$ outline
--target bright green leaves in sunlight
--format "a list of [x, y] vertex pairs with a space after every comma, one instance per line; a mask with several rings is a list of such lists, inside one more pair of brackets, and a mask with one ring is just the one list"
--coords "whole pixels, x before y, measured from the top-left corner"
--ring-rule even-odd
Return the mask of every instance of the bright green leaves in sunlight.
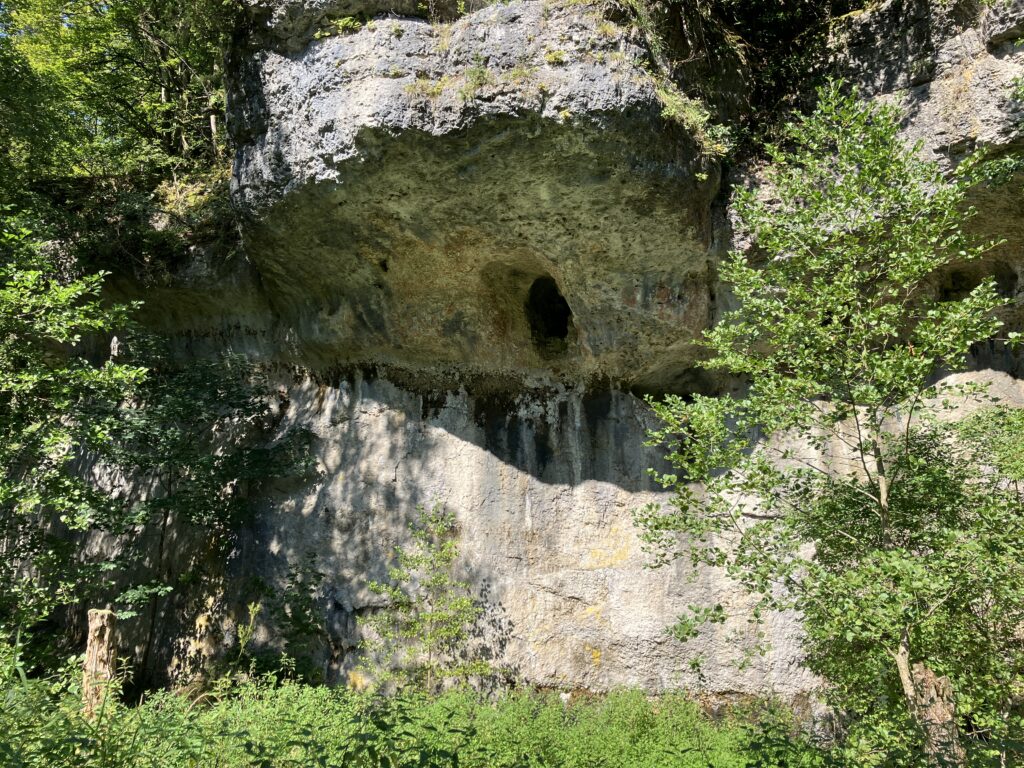
[[[758, 609], [795, 609], [804, 616], [806, 663], [826, 681], [826, 697], [841, 715], [839, 752], [850, 765], [894, 765], [1000, 759], [1024, 733], [1018, 705], [1024, 662], [1018, 627], [1024, 626], [1024, 517], [1018, 492], [1021, 421], [1018, 412], [992, 407], [981, 386], [945, 386], [940, 377], [965, 367], [971, 346], [997, 337], [1002, 299], [991, 279], [961, 293], [943, 290], [943, 271], [983, 258], [989, 246], [972, 240], [961, 227], [970, 216], [964, 182], [947, 180], [899, 138], [899, 116], [893, 109], [865, 103], [833, 82], [820, 90], [816, 112], [788, 124], [760, 189], [739, 191], [735, 208], [752, 245], [731, 255], [720, 271], [739, 305], [706, 335], [707, 367], [735, 377], [744, 393], [736, 398], [669, 397], [653, 406], [662, 423], [650, 440], [666, 447], [675, 473], [658, 476], [675, 497], [667, 508], [651, 507], [636, 514], [643, 538], [660, 565], [685, 556], [695, 566], [719, 566], [757, 598]], [[703, 623], [724, 621], [722, 612], [699, 606], [681, 620], [680, 637], [692, 637]], [[913, 693], [935, 682], [952, 690], [941, 715]], [[951, 420], [965, 408], [979, 413], [961, 425]]]
[[166, 165], [195, 160], [208, 161], [221, 157], [224, 147], [223, 55], [225, 43], [232, 30], [236, 4], [216, 0], [182, 3], [165, 0], [128, 0], [111, 3], [97, 3], [84, 0], [15, 0], [4, 4], [7, 39], [0, 38], [18, 57], [27, 85], [34, 80], [45, 93], [50, 112], [61, 117], [45, 165], [35, 168], [36, 175], [87, 176], [149, 172]]

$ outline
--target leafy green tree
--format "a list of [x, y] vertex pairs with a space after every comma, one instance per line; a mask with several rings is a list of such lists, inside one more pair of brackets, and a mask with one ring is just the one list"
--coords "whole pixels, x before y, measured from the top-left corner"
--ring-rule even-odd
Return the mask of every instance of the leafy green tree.
[[396, 564], [388, 570], [389, 582], [369, 582], [370, 590], [388, 599], [388, 607], [369, 618], [369, 624], [375, 637], [364, 642], [364, 648], [379, 682], [394, 680], [424, 685], [428, 692], [444, 681], [485, 674], [490, 670], [484, 661], [467, 661], [467, 644], [471, 630], [481, 614], [481, 608], [469, 593], [469, 583], [453, 578], [452, 569], [458, 557], [454, 515], [437, 504], [429, 511], [418, 507], [418, 518], [411, 527], [412, 546], [395, 548]]
[[51, 159], [61, 122], [54, 104], [58, 97], [46, 79], [33, 69], [27, 58], [18, 48], [12, 35], [12, 23], [9, 10], [4, 3], [0, 3], [0, 206], [16, 203], [17, 195], [29, 181], [31, 174], [48, 165]]
[[[1019, 736], [1024, 614], [1024, 525], [1015, 466], [997, 458], [1019, 456], [1020, 433], [994, 426], [1020, 419], [997, 410], [962, 425], [954, 421], [959, 406], [984, 404], [984, 387], [940, 383], [944, 375], [964, 368], [971, 345], [992, 339], [1001, 325], [995, 313], [1004, 303], [991, 279], [958, 294], [941, 288], [941, 271], [980, 259], [987, 249], [963, 234], [965, 183], [948, 180], [900, 141], [897, 112], [865, 103], [833, 82], [819, 91], [817, 111], [786, 126], [783, 145], [770, 148], [770, 200], [750, 190], [737, 193], [736, 208], [754, 246], [731, 255], [720, 271], [739, 305], [705, 336], [710, 369], [731, 374], [745, 385], [739, 397], [669, 397], [653, 406], [664, 425], [652, 433], [679, 472], [659, 477], [674, 493], [671, 505], [638, 512], [643, 537], [661, 565], [683, 555], [694, 566], [719, 566], [758, 599], [758, 609], [796, 609], [804, 616], [806, 664], [825, 679], [827, 699], [848, 718], [843, 759], [857, 765], [961, 764], [1003, 754]], [[674, 631], [687, 640], [706, 622], [726, 619], [723, 606], [693, 606]]]
[[92, 418], [92, 408], [97, 402], [120, 403], [139, 387], [145, 372], [137, 366], [122, 364], [105, 351], [89, 357], [82, 351], [84, 339], [109, 332], [124, 323], [129, 306], [104, 306], [98, 298], [103, 274], [62, 277], [54, 260], [46, 257], [26, 232], [14, 231], [0, 221], [0, 543], [3, 555], [0, 559], [0, 624], [7, 627], [32, 624], [46, 616], [55, 606], [73, 601], [89, 583], [100, 580], [103, 563], [89, 564], [76, 556], [70, 533], [108, 525], [117, 515], [117, 504], [74, 469], [81, 452], [106, 440], [109, 423]]
[[0, 205], [11, 204], [20, 209], [31, 230], [56, 241], [93, 270], [108, 269], [148, 285], [165, 278], [193, 255], [197, 245], [214, 260], [230, 256], [238, 242], [233, 212], [228, 204], [223, 59], [243, 5], [235, 0], [206, 0], [184, 3], [156, 0], [99, 3], [76, 0], [3, 0], [0, 4]]
[[[278, 421], [270, 406], [268, 382], [246, 362], [232, 356], [177, 365], [159, 341], [130, 327], [131, 305], [111, 305], [100, 300], [104, 273], [79, 275], [56, 248], [39, 243], [6, 218], [0, 224], [0, 553], [0, 629], [33, 628], [60, 608], [110, 602], [125, 616], [143, 615], [144, 668], [154, 645], [161, 607], [173, 605], [179, 616], [187, 615], [187, 596], [197, 588], [204, 596], [218, 584], [237, 529], [244, 524], [263, 485], [277, 477], [303, 477], [312, 468], [304, 430], [278, 431]], [[176, 551], [174, 543], [184, 536], [196, 544], [185, 552]]]
[[227, 39], [232, 32], [238, 4], [217, 0], [183, 3], [166, 0], [122, 0], [112, 3], [98, 3], [87, 0], [10, 0], [4, 4], [8, 11], [8, 36], [36, 76], [46, 79], [65, 116], [59, 151], [54, 153], [48, 175], [64, 176], [130, 173], [184, 160], [215, 159], [223, 154], [223, 58]]

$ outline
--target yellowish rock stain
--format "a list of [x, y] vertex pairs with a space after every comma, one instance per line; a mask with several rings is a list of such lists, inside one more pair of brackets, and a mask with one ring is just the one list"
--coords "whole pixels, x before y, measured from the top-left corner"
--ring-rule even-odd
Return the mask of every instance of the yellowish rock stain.
[[628, 561], [632, 551], [630, 534], [625, 531], [621, 525], [615, 525], [609, 530], [604, 547], [591, 549], [583, 559], [582, 567], [588, 569], [610, 568], [623, 565]]
[[357, 669], [353, 669], [348, 672], [348, 686], [352, 689], [358, 691], [363, 691], [369, 688], [372, 682], [369, 676]]

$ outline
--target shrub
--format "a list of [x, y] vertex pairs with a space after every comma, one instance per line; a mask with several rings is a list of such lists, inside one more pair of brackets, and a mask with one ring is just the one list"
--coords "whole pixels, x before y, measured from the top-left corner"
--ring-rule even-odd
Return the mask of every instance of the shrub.
[[[743, 766], [783, 764], [752, 762], [751, 748], [768, 742], [752, 737], [759, 729], [730, 717], [717, 724], [704, 717], [695, 703], [676, 693], [654, 700], [637, 691], [623, 691], [564, 703], [557, 694], [514, 691], [491, 701], [463, 689], [434, 696], [411, 689], [386, 697], [306, 685], [268, 675], [239, 685], [224, 679], [195, 699], [169, 691], [157, 692], [136, 706], [127, 706], [111, 696], [94, 722], [81, 716], [76, 673], [36, 680], [26, 676], [14, 648], [0, 645], [0, 763], [11, 768], [241, 768], [460, 766], [464, 768], [540, 768], [549, 766], [623, 768], [739, 768]], [[775, 754], [783, 754], [785, 733], [771, 731]]]

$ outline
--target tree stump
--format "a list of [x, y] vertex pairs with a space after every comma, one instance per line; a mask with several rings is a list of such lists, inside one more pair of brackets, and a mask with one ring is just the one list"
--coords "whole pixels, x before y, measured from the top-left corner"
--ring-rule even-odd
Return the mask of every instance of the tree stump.
[[112, 610], [90, 609], [88, 613], [88, 631], [82, 690], [84, 716], [90, 719], [94, 718], [101, 710], [116, 674], [116, 616]]

